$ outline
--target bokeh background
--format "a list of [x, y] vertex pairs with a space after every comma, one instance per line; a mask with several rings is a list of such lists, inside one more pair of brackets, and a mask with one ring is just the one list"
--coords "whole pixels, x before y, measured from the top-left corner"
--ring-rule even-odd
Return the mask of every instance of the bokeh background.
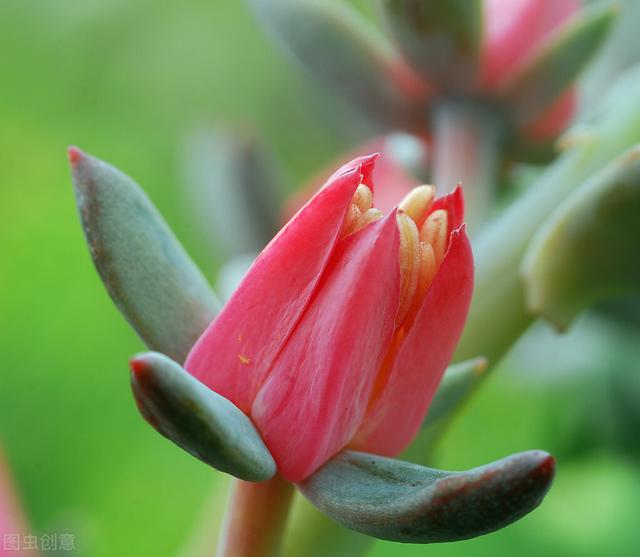
[[[143, 185], [198, 263], [213, 280], [223, 257], [200, 234], [186, 201], [183, 164], [187, 142], [194, 130], [223, 123], [256, 129], [286, 167], [284, 189], [302, 183], [365, 134], [364, 123], [326, 95], [277, 51], [242, 3], [235, 0], [81, 0], [1, 0], [0, 5], [0, 385], [0, 434], [34, 533], [71, 532], [76, 535], [76, 556], [180, 556], [196, 524], [208, 524], [206, 510], [223, 479], [152, 431], [138, 415], [130, 393], [127, 360], [143, 346], [110, 301], [93, 268], [77, 218], [65, 150], [71, 143], [119, 167]], [[454, 469], [475, 466], [521, 450], [541, 448], [558, 454], [558, 480], [541, 508], [513, 526], [491, 535], [463, 543], [421, 547], [377, 543], [370, 555], [497, 556], [634, 556], [640, 554], [640, 462], [637, 458], [640, 396], [622, 403], [615, 390], [640, 376], [638, 328], [613, 323], [607, 313], [586, 316], [562, 344], [542, 325], [515, 351], [461, 415], [437, 454], [440, 467]], [[603, 80], [591, 77], [590, 87], [596, 91]]]

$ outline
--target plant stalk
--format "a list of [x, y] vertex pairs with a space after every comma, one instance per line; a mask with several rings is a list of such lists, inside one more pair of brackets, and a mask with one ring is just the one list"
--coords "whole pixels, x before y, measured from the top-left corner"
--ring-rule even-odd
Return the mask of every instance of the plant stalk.
[[276, 557], [280, 555], [283, 535], [293, 494], [293, 486], [277, 475], [269, 481], [257, 483], [235, 480], [232, 489], [223, 525], [223, 532], [215, 557]]
[[433, 181], [440, 194], [449, 193], [459, 182], [464, 189], [466, 210], [466, 222], [472, 234], [491, 216], [498, 180], [505, 127], [503, 119], [491, 107], [466, 101], [442, 101], [434, 108], [433, 119], [434, 141], [433, 166]]

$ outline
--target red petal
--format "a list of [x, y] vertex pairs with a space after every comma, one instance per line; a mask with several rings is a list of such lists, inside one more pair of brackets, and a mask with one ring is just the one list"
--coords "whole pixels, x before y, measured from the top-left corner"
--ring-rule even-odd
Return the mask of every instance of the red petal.
[[429, 214], [436, 210], [443, 209], [447, 210], [449, 218], [449, 234], [458, 229], [464, 224], [464, 197], [462, 188], [459, 184], [452, 192], [435, 200], [430, 209]]
[[254, 403], [251, 415], [276, 461], [280, 473], [291, 482], [301, 481], [348, 444], [362, 420], [378, 370], [392, 337], [399, 298], [400, 276], [398, 255], [399, 237], [395, 211], [387, 217], [368, 226], [360, 232], [349, 237], [339, 246], [326, 274], [326, 279], [279, 357]]
[[485, 0], [486, 40], [482, 81], [486, 89], [493, 89], [499, 86], [510, 73], [563, 23], [580, 10], [580, 0]]
[[275, 358], [298, 322], [320, 280], [336, 244], [346, 212], [361, 178], [360, 166], [356, 163], [344, 167], [278, 234], [263, 251], [248, 272], [244, 280], [218, 316], [199, 339], [186, 360], [185, 368], [208, 387], [229, 399], [247, 413]]
[[453, 232], [449, 247], [442, 264], [402, 345], [396, 358], [387, 382], [377, 400], [373, 400], [352, 445], [356, 449], [388, 456], [396, 455], [409, 445], [421, 426], [438, 385], [455, 349], [465, 323], [473, 289], [473, 260], [470, 243], [463, 227]]

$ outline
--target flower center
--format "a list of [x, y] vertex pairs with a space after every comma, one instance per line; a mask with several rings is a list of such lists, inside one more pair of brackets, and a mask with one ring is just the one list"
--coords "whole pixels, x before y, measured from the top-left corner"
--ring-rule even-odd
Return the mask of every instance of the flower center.
[[[442, 209], [431, 211], [435, 198], [435, 190], [432, 186], [424, 185], [412, 189], [400, 203], [397, 218], [400, 235], [399, 261], [401, 276], [401, 288], [397, 324], [399, 328], [412, 322], [418, 309], [442, 262], [447, 247], [449, 226], [447, 211]], [[341, 234], [343, 238], [361, 230], [369, 224], [383, 217], [383, 212], [373, 207], [373, 192], [366, 184], [362, 184], [357, 188], [345, 218]]]
[[398, 222], [401, 238], [400, 247], [401, 292], [398, 325], [402, 326], [406, 321], [411, 322], [415, 316], [419, 306], [434, 278], [444, 257], [448, 241], [448, 212], [441, 209], [431, 211], [435, 196], [435, 189], [431, 186], [420, 186], [412, 190], [402, 201], [399, 206]]
[[373, 194], [371, 189], [365, 184], [360, 184], [353, 197], [352, 202], [345, 218], [341, 234], [341, 237], [345, 237], [362, 229], [372, 222], [378, 220], [383, 217], [383, 213], [379, 210], [372, 207], [373, 201]]

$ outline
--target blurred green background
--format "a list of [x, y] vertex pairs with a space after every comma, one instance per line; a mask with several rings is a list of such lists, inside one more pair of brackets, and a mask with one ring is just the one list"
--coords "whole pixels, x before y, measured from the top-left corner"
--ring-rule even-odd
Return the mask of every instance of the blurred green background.
[[[359, 138], [355, 127], [343, 125], [348, 110], [330, 103], [317, 87], [281, 56], [238, 0], [138, 1], [113, 0], [1, 0], [0, 11], [0, 243], [0, 435], [14, 471], [34, 533], [75, 532], [78, 556], [178, 556], [221, 477], [156, 434], [139, 417], [129, 390], [127, 359], [143, 347], [110, 301], [93, 268], [76, 215], [65, 151], [72, 143], [119, 167], [143, 185], [207, 275], [213, 277], [221, 255], [210, 253], [188, 213], [183, 190], [181, 163], [185, 142], [194, 128], [233, 121], [256, 127], [288, 167], [292, 184], [302, 182]], [[473, 467], [523, 449], [540, 448], [558, 452], [559, 470], [556, 483], [541, 508], [517, 524], [492, 535], [464, 543], [419, 547], [377, 543], [371, 555], [493, 556], [497, 555], [630, 556], [640, 555], [640, 466], [630, 452], [614, 449], [615, 443], [590, 443], [591, 436], [605, 438], [610, 419], [594, 401], [602, 392], [604, 370], [597, 366], [577, 374], [536, 374], [536, 359], [510, 358], [470, 405], [442, 446], [438, 464], [445, 468]], [[639, 335], [629, 336], [606, 345], [599, 357], [624, 373], [639, 365], [631, 356]], [[588, 332], [596, 343], [607, 335], [596, 327]]]

